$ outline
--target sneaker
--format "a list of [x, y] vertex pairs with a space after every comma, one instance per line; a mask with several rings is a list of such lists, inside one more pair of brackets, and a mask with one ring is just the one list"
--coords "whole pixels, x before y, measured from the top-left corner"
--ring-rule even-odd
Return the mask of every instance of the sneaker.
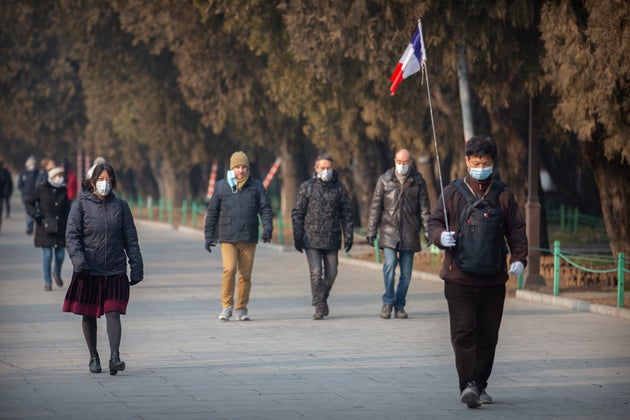
[[408, 319], [408, 315], [405, 311], [404, 308], [395, 308], [395, 318], [400, 319]]
[[247, 309], [243, 309], [237, 311], [236, 319], [239, 321], [248, 321], [250, 320]]
[[481, 404], [479, 398], [480, 393], [475, 381], [473, 380], [468, 382], [467, 387], [462, 391], [461, 396], [461, 402], [467, 405], [468, 408], [478, 408]]
[[45, 283], [44, 290], [47, 291], [51, 291], [52, 289], [52, 284], [50, 283]]
[[483, 391], [482, 389], [480, 396], [479, 395], [479, 400], [481, 404], [492, 404], [493, 402], [493, 400], [491, 396], [486, 393], [485, 388]]
[[393, 306], [393, 305], [388, 304], [384, 304], [382, 307], [380, 314], [380, 317], [384, 319], [390, 319]]
[[223, 308], [221, 313], [218, 315], [219, 320], [228, 321], [231, 316], [232, 316], [233, 308], [231, 307], [227, 307]]
[[59, 275], [57, 275], [53, 274], [52, 276], [55, 282], [58, 287], [63, 287], [63, 282]]

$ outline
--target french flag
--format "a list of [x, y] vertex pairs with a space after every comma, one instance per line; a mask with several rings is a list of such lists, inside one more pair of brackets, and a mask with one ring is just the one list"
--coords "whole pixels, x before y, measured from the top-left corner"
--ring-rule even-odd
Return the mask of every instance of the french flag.
[[390, 88], [391, 96], [395, 95], [397, 89], [401, 81], [421, 70], [426, 61], [426, 52], [423, 39], [421, 24], [419, 20], [418, 27], [413, 36], [404, 53], [398, 62], [396, 67], [390, 79], [392, 83]]

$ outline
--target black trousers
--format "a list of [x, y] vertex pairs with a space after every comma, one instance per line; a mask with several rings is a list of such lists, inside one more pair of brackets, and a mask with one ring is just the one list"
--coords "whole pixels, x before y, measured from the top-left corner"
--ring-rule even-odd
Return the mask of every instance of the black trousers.
[[446, 281], [444, 291], [449, 310], [450, 322], [451, 341], [455, 356], [456, 367], [459, 379], [460, 392], [466, 388], [468, 381], [475, 380], [480, 390], [485, 389], [492, 370], [502, 317], [506, 292], [506, 285], [482, 286], [472, 286]]

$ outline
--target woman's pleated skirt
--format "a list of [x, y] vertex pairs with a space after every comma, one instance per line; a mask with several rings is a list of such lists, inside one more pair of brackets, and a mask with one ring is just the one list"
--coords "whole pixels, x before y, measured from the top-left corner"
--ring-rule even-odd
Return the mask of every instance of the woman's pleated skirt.
[[126, 273], [106, 277], [102, 276], [92, 276], [88, 279], [82, 279], [78, 277], [78, 273], [73, 273], [72, 279], [64, 300], [62, 310], [64, 312], [70, 312], [78, 315], [99, 317], [105, 313], [110, 312], [118, 312], [125, 315], [127, 306], [129, 299], [129, 293], [130, 289], [128, 277]]

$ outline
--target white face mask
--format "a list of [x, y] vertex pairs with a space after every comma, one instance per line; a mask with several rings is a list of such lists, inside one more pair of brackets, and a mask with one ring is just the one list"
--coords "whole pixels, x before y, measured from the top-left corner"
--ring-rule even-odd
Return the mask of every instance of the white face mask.
[[331, 180], [332, 178], [332, 170], [330, 169], [324, 169], [319, 172], [318, 171], [317, 177], [321, 180], [325, 182], [327, 182]]
[[396, 170], [399, 174], [404, 176], [405, 174], [406, 176], [409, 171], [409, 165], [397, 164], [396, 165]]
[[96, 181], [96, 190], [100, 195], [105, 196], [111, 191], [112, 187], [112, 185], [110, 181], [106, 180]]
[[50, 177], [48, 180], [49, 184], [56, 188], [62, 187], [64, 184], [64, 178], [60, 176], [58, 176], [56, 177], [51, 179]]

